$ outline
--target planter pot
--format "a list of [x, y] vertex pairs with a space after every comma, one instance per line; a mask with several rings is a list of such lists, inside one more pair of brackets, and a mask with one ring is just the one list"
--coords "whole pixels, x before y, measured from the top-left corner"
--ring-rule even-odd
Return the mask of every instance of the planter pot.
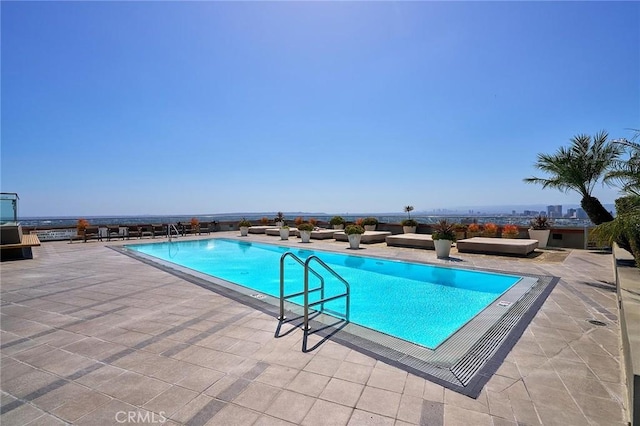
[[451, 247], [452, 241], [450, 240], [445, 240], [439, 239], [441, 240], [433, 240], [436, 252], [437, 258], [448, 258], [450, 254]]
[[352, 234], [348, 235], [348, 237], [349, 242], [351, 250], [352, 249], [359, 249], [359, 247], [361, 239], [362, 234]]
[[240, 227], [240, 230], [241, 236], [246, 236], [248, 235], [249, 227]]
[[336, 224], [338, 225], [333, 225], [333, 229], [337, 230], [341, 230], [344, 229], [344, 224]]
[[417, 226], [403, 226], [403, 233], [405, 234], [409, 234], [416, 233]]
[[288, 240], [290, 229], [291, 228], [280, 228], [280, 236], [282, 240]]
[[304, 231], [300, 231], [300, 235], [302, 243], [309, 243], [310, 241], [311, 235], [311, 231], [306, 231], [302, 230]]
[[366, 231], [375, 231], [376, 227], [376, 225], [364, 225], [365, 232]]
[[529, 229], [528, 231], [530, 239], [533, 239], [538, 240], [538, 247], [541, 248], [545, 248], [547, 245], [548, 240], [550, 233], [550, 229], [543, 230], [539, 230]]

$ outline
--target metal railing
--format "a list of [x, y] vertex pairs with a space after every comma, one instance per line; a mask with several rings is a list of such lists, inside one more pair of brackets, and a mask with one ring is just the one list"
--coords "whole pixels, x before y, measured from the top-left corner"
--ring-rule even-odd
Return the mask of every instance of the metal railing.
[[180, 236], [180, 233], [177, 228], [174, 224], [168, 224], [167, 227], [167, 236], [170, 242], [172, 239], [172, 230], [175, 231], [175, 236], [178, 237]]
[[[285, 252], [280, 259], [280, 307], [278, 320], [282, 322], [286, 320], [284, 309], [284, 300], [303, 295], [303, 322], [302, 326], [304, 334], [303, 343], [303, 351], [306, 352], [307, 338], [310, 330], [309, 321], [309, 309], [320, 304], [319, 312], [323, 312], [325, 303], [344, 297], [346, 298], [345, 313], [345, 319], [348, 323], [350, 314], [350, 287], [348, 282], [318, 257], [314, 255], [310, 256], [304, 262], [297, 256], [291, 252]], [[288, 256], [293, 259], [304, 268], [304, 286], [303, 291], [287, 294], [285, 294], [284, 284], [285, 282], [285, 261]], [[345, 285], [345, 292], [334, 296], [325, 297], [325, 280], [319, 273], [310, 266], [311, 262], [316, 262], [323, 268], [337, 279]], [[320, 282], [320, 286], [310, 289], [309, 286], [309, 275], [311, 272]], [[312, 302], [309, 301], [309, 293], [320, 291], [320, 299]]]

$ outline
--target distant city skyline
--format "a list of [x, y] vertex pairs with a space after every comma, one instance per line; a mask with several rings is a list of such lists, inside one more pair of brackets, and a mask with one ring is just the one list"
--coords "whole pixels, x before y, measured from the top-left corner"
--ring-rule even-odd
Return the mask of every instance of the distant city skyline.
[[[153, 215], [266, 211], [400, 211], [407, 203], [422, 211], [462, 206], [579, 204], [580, 196], [527, 184], [522, 179], [543, 174], [534, 167], [539, 153], [553, 153], [576, 135], [608, 131], [612, 139], [632, 136], [631, 128], [640, 128], [640, 52], [638, 48], [640, 2], [34, 2], [0, 1], [0, 34], [2, 41], [0, 183], [2, 191], [20, 194], [22, 215], [33, 216]], [[620, 196], [617, 189], [597, 185], [593, 195], [608, 205]]]

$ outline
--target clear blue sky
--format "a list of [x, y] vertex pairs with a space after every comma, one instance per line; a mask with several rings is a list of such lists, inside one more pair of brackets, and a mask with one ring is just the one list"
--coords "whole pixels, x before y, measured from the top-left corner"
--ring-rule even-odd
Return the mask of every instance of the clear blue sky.
[[[410, 203], [416, 210], [510, 204], [579, 204], [579, 196], [523, 183], [522, 178], [541, 175], [533, 166], [539, 152], [553, 153], [577, 134], [607, 130], [613, 138], [632, 136], [628, 128], [640, 128], [640, 2], [10, 2], [1, 1], [1, 137], [1, 190], [21, 195], [21, 216], [175, 214], [278, 211], [343, 212], [400, 212]], [[617, 190], [598, 187], [595, 194], [605, 204], [618, 197]]]

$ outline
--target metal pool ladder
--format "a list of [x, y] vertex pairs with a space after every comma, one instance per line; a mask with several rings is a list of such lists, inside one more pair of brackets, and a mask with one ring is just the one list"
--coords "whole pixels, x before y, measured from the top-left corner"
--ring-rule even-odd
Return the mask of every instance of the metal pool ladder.
[[[310, 331], [309, 322], [309, 309], [314, 306], [320, 305], [320, 312], [324, 311], [324, 303], [344, 297], [346, 298], [345, 320], [348, 322], [350, 313], [350, 287], [348, 282], [318, 257], [314, 255], [308, 257], [304, 262], [297, 256], [291, 252], [285, 252], [280, 259], [280, 307], [278, 320], [283, 321], [286, 319], [284, 312], [284, 300], [303, 295], [304, 300], [303, 333], [304, 331], [303, 347], [303, 351], [306, 351], [306, 347], [307, 337]], [[293, 293], [285, 295], [284, 290], [284, 282], [285, 260], [288, 256], [304, 267], [304, 288], [302, 292]], [[309, 266], [313, 260], [345, 285], [345, 292], [334, 296], [325, 297], [325, 282], [323, 277], [316, 271]], [[309, 290], [309, 273], [312, 273], [320, 282], [320, 286]], [[320, 299], [313, 302], [309, 302], [309, 292], [320, 291]]]

